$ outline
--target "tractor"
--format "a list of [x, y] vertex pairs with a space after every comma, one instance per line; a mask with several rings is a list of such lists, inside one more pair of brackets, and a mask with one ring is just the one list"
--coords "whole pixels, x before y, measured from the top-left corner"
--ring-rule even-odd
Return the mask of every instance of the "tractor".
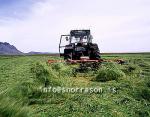
[[92, 36], [90, 30], [71, 30], [69, 35], [61, 35], [60, 40], [59, 47], [59, 51], [60, 57], [62, 57], [65, 59], [62, 61], [52, 60], [48, 60], [47, 64], [48, 63], [49, 64], [57, 62], [63, 62], [71, 64], [79, 64], [79, 68], [75, 70], [78, 71], [84, 71], [86, 72], [89, 67], [91, 69], [89, 70], [94, 70], [98, 69], [101, 63], [104, 62], [117, 62], [119, 64], [124, 64], [125, 62], [124, 60], [120, 59], [109, 60], [107, 59], [101, 59], [101, 57], [99, 49], [97, 44], [92, 42], [93, 37]]
[[75, 62], [75, 63], [78, 62], [96, 62], [100, 60], [100, 52], [97, 44], [96, 43], [92, 43], [92, 40], [93, 38], [90, 32], [90, 30], [71, 30], [69, 35], [61, 35], [59, 46], [59, 50], [60, 56], [63, 56], [65, 61], [72, 62], [72, 63]]

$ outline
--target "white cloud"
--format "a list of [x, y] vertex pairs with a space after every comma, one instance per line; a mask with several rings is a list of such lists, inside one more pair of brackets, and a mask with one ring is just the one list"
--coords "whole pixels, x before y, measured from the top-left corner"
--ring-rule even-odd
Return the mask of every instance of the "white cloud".
[[[57, 0], [46, 0], [43, 2], [38, 2], [32, 6], [30, 11], [27, 16], [24, 20], [15, 20], [13, 19], [5, 21], [0, 20], [3, 24], [1, 22], [0, 27], [0, 41], [7, 41], [16, 46], [22, 51], [26, 52], [31, 51], [41, 51], [54, 52], [58, 52], [58, 46], [60, 35], [68, 33], [71, 29], [75, 29], [90, 28], [94, 37], [94, 42], [98, 43], [102, 52], [111, 52], [144, 51], [150, 51], [150, 47], [147, 43], [150, 37], [150, 15], [147, 13], [150, 9], [150, 4], [147, 0], [141, 1], [143, 0], [135, 0], [131, 1], [127, 0], [126, 1], [114, 0], [115, 1], [108, 0], [104, 1], [100, 0], [81, 0], [83, 1], [77, 0], [76, 1], [70, 0], [61, 0], [63, 1]], [[136, 46], [132, 46], [134, 42]]]

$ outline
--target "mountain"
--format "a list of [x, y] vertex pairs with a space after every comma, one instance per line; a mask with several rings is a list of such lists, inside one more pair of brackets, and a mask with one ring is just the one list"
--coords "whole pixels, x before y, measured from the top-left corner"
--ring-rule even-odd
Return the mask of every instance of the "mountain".
[[10, 43], [4, 42], [0, 42], [0, 55], [17, 55], [24, 54], [22, 52], [18, 50], [15, 46], [8, 44]]
[[42, 52], [37, 52], [33, 51], [26, 53], [24, 53], [20, 51], [14, 46], [9, 44], [10, 43], [4, 42], [0, 42], [0, 55], [41, 55], [39, 54], [43, 55], [42, 54], [54, 55], [58, 55], [58, 53]]

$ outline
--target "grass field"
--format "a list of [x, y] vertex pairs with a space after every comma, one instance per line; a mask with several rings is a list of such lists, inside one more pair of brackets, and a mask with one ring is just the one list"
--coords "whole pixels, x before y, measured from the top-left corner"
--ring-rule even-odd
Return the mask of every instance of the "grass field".
[[[0, 117], [149, 117], [150, 115], [150, 54], [104, 54], [101, 58], [110, 59], [122, 58], [127, 61], [123, 66], [112, 62], [108, 63], [103, 63], [97, 71], [90, 71], [90, 70], [85, 73], [78, 73], [75, 78], [73, 70], [75, 66], [67, 65], [64, 63], [56, 63], [51, 65], [47, 65], [46, 62], [49, 59], [61, 59], [58, 57], [51, 57], [46, 55], [30, 56], [0, 56]], [[87, 92], [76, 92], [72, 93], [68, 92], [44, 92], [39, 88], [50, 87], [56, 87], [85, 88], [98, 87], [102, 89], [102, 92]]]

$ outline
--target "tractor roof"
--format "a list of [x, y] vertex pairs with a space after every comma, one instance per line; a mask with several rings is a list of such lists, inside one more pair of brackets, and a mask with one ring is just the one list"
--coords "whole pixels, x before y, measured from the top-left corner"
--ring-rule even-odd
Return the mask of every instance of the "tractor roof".
[[90, 34], [90, 30], [71, 30], [70, 33], [71, 36], [79, 37], [82, 36], [89, 36]]

